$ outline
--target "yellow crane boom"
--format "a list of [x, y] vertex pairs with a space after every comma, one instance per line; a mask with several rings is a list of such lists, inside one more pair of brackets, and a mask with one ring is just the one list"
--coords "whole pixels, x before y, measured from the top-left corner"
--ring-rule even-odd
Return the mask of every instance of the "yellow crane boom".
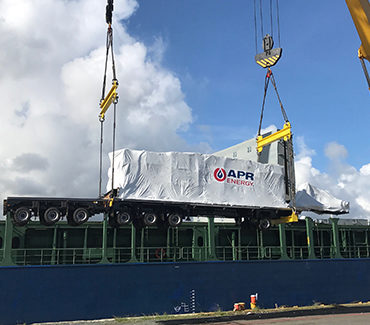
[[362, 43], [358, 51], [358, 55], [360, 59], [368, 84], [370, 91], [370, 80], [369, 75], [367, 71], [364, 59], [368, 60], [370, 63], [370, 5], [369, 0], [346, 0], [347, 5], [350, 12], [359, 36]]

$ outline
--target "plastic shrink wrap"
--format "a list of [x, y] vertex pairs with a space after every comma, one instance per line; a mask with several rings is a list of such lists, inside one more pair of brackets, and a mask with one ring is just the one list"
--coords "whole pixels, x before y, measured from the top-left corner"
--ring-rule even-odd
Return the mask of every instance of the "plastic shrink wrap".
[[[171, 152], [154, 152], [125, 149], [115, 151], [115, 164], [114, 188], [119, 188], [119, 197], [123, 199], [134, 199], [222, 205], [261, 207], [288, 208], [288, 204], [285, 201], [285, 187], [283, 167], [276, 165], [268, 165], [246, 160], [226, 158], [206, 154]], [[111, 188], [111, 179], [109, 179], [107, 187], [108, 192]], [[112, 161], [112, 152], [109, 157]], [[111, 169], [108, 174], [111, 178]]]
[[326, 191], [322, 189], [316, 187], [308, 183], [303, 183], [298, 189], [296, 196], [296, 207], [298, 211], [311, 211], [320, 214], [342, 214], [349, 213], [349, 202], [336, 198]]

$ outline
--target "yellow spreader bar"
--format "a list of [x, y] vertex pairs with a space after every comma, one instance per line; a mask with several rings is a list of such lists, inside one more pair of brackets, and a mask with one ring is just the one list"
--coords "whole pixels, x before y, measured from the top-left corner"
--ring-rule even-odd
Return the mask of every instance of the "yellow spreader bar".
[[289, 122], [286, 122], [283, 127], [284, 128], [270, 135], [263, 138], [262, 136], [258, 136], [257, 139], [257, 150], [259, 153], [262, 152], [264, 146], [271, 144], [271, 143], [280, 139], [284, 139], [284, 141], [286, 141], [291, 138], [291, 126]]
[[116, 80], [114, 80], [113, 83], [113, 85], [109, 92], [100, 105], [101, 110], [99, 116], [102, 119], [104, 119], [104, 116], [109, 107], [116, 98], [117, 97], [117, 93], [116, 90], [118, 86], [118, 84]]
[[292, 213], [291, 215], [286, 217], [282, 217], [278, 219], [273, 219], [271, 222], [271, 223], [276, 225], [277, 224], [287, 223], [298, 222], [298, 216], [292, 209]]

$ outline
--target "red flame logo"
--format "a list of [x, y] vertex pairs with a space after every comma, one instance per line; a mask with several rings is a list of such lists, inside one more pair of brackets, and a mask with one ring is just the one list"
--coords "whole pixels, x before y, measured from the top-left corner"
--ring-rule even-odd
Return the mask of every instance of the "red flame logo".
[[225, 169], [221, 168], [216, 168], [214, 172], [214, 176], [217, 181], [221, 182], [225, 180], [226, 178], [226, 173]]

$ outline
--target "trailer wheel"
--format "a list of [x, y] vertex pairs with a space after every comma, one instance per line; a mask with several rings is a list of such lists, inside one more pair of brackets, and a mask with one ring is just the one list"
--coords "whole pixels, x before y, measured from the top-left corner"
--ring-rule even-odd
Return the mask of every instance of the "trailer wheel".
[[22, 226], [26, 225], [29, 221], [31, 217], [31, 210], [25, 207], [19, 207], [12, 216], [13, 222], [16, 226]]
[[157, 218], [156, 214], [152, 213], [145, 213], [144, 216], [143, 220], [145, 225], [147, 226], [151, 226], [155, 224], [157, 220]]
[[172, 227], [177, 227], [181, 225], [182, 221], [182, 219], [180, 215], [175, 213], [176, 214], [170, 214], [168, 217], [168, 224]]
[[89, 218], [89, 212], [84, 208], [78, 208], [73, 212], [72, 219], [72, 220], [75, 225], [80, 225], [87, 221]]
[[270, 228], [271, 227], [271, 223], [270, 219], [261, 219], [259, 222], [259, 228], [262, 230], [266, 230]]
[[242, 218], [240, 217], [235, 217], [234, 220], [235, 218], [235, 223], [238, 227], [239, 226], [242, 224]]
[[44, 213], [42, 217], [43, 220], [42, 221], [44, 224], [49, 226], [54, 224], [59, 221], [61, 217], [61, 213], [57, 208], [53, 207], [49, 208], [44, 212]]
[[126, 225], [130, 223], [132, 219], [131, 215], [127, 212], [117, 212], [115, 218], [115, 222], [116, 220], [117, 225], [121, 226]]

